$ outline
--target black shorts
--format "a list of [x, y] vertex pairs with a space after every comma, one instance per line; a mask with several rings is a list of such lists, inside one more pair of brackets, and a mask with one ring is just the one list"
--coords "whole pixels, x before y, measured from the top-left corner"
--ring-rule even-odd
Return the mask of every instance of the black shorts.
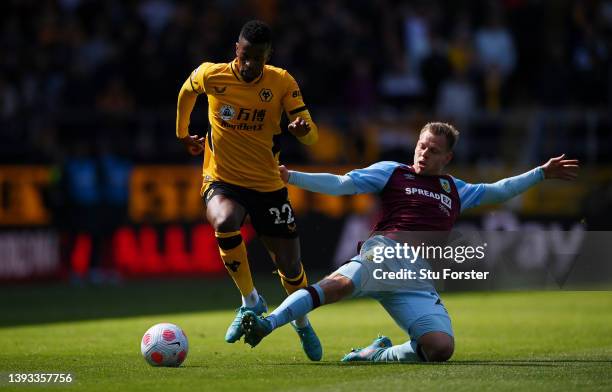
[[235, 185], [216, 181], [209, 185], [203, 196], [205, 203], [212, 199], [214, 195], [222, 195], [235, 201], [244, 207], [250, 216], [254, 228], [259, 235], [265, 235], [274, 237], [291, 238], [297, 238], [298, 232], [292, 207], [288, 198], [288, 192], [286, 187], [279, 190], [270, 192], [260, 192]]

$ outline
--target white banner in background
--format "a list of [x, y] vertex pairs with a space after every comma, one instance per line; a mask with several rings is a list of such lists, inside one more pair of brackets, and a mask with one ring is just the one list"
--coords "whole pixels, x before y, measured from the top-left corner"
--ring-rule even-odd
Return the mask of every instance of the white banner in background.
[[50, 231], [32, 230], [34, 231], [20, 231], [0, 232], [0, 279], [20, 279], [37, 276], [50, 275], [58, 271], [60, 266], [59, 247], [59, 239], [57, 233]]

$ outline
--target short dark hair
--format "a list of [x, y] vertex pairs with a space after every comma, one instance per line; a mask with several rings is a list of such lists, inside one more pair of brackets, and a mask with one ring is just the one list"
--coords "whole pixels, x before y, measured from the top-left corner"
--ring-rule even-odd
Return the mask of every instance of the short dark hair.
[[430, 122], [425, 125], [422, 129], [420, 133], [421, 134], [428, 131], [435, 135], [442, 135], [446, 137], [448, 150], [452, 151], [458, 140], [459, 136], [459, 131], [453, 126], [447, 123], [439, 122]]
[[264, 22], [259, 20], [251, 20], [243, 25], [239, 37], [243, 38], [250, 43], [255, 45], [262, 44], [271, 45], [272, 41], [272, 35], [270, 27]]

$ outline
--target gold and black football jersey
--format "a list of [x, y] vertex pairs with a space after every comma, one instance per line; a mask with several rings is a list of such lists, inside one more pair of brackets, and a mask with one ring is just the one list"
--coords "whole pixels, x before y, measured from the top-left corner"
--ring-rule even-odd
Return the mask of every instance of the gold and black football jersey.
[[[221, 181], [262, 192], [274, 191], [285, 187], [278, 173], [279, 153], [277, 142], [281, 132], [280, 123], [283, 110], [292, 122], [298, 115], [308, 122], [311, 128], [308, 134], [298, 139], [306, 144], [313, 144], [317, 138], [317, 130], [303, 101], [299, 87], [294, 79], [286, 70], [266, 64], [261, 75], [251, 82], [246, 82], [240, 77], [235, 60], [229, 63], [203, 63], [194, 70], [183, 86], [188, 91], [208, 95], [208, 117], [210, 126], [205, 138], [202, 193], [212, 181]], [[189, 113], [181, 113], [180, 107], [177, 116], [187, 116], [180, 121], [177, 117], [177, 137], [184, 137], [188, 135]]]

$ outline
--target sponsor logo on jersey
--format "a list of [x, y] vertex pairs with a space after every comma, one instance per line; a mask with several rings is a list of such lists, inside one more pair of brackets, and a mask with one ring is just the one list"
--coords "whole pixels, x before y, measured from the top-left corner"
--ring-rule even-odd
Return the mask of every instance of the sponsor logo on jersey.
[[407, 180], [414, 180], [415, 178], [416, 177], [412, 174], [404, 174], [404, 178]]
[[254, 124], [250, 125], [247, 123], [232, 124], [225, 121], [221, 121], [221, 127], [228, 129], [243, 131], [262, 131], [263, 129], [263, 124]]
[[220, 95], [224, 94], [226, 90], [227, 86], [213, 86], [214, 92], [215, 94]]
[[442, 204], [443, 204], [450, 209], [452, 208], [452, 202], [451, 198], [443, 194], [440, 194], [441, 198], [441, 200]]
[[220, 115], [223, 120], [227, 121], [232, 120], [235, 114], [235, 110], [232, 106], [228, 105], [224, 105], [220, 107], [219, 113]]
[[236, 120], [241, 121], [264, 122], [266, 114], [266, 109], [257, 109], [239, 108], [239, 111]]
[[[225, 105], [221, 108], [220, 112], [222, 119], [220, 126], [227, 129], [246, 131], [262, 131], [267, 111], [266, 109], [259, 109], [239, 108], [236, 110], [232, 107], [228, 105]], [[240, 121], [240, 123], [230, 123], [229, 120]]]
[[445, 179], [441, 178], [440, 179], [440, 183], [444, 191], [448, 193], [451, 193], [451, 187], [449, 181]]
[[260, 90], [259, 95], [260, 99], [264, 102], [269, 102], [272, 100], [273, 96], [273, 94], [271, 90], [267, 88], [262, 88], [264, 89]]
[[450, 209], [452, 209], [452, 199], [445, 194], [437, 193], [426, 190], [420, 188], [410, 187], [405, 188], [405, 193], [408, 195], [420, 195], [434, 199], [440, 201], [444, 205]]

